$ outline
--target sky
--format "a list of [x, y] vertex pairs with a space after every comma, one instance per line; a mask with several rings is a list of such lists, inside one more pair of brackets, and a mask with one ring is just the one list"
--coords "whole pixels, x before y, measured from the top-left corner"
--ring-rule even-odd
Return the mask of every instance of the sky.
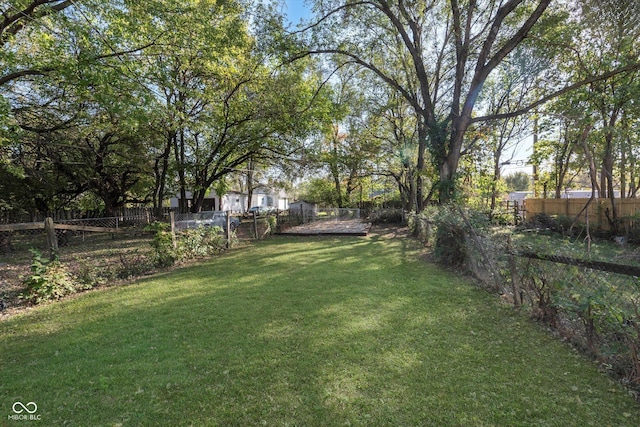
[[308, 18], [311, 14], [310, 8], [305, 4], [305, 0], [285, 0], [286, 11], [285, 11], [290, 22], [295, 25], [303, 18]]

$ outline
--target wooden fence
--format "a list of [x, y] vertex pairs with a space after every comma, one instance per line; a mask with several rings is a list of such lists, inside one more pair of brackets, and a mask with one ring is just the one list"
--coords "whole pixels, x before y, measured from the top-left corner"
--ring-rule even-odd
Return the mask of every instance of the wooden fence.
[[[42, 222], [48, 217], [53, 218], [55, 222], [84, 219], [98, 219], [106, 216], [104, 212], [99, 210], [91, 211], [70, 209], [47, 212], [22, 212], [9, 210], [0, 208], [0, 224], [10, 224], [21, 223]], [[170, 211], [176, 211], [166, 206], [160, 214], [151, 208], [120, 208], [113, 212], [111, 217], [117, 218], [122, 222], [130, 221], [148, 224], [157, 219], [167, 219]]]
[[[531, 220], [535, 215], [543, 213], [552, 216], [564, 216], [572, 218], [576, 217], [589, 202], [590, 198], [568, 198], [564, 199], [525, 199], [524, 203], [526, 214], [525, 220]], [[579, 219], [582, 224], [586, 223], [588, 217], [590, 226], [605, 230], [609, 230], [610, 226], [608, 218], [611, 218], [612, 207], [610, 199], [602, 198], [596, 198], [589, 205], [585, 211], [581, 214]], [[640, 226], [640, 199], [616, 199], [615, 203], [618, 210], [618, 219], [625, 219], [626, 226], [635, 227]]]

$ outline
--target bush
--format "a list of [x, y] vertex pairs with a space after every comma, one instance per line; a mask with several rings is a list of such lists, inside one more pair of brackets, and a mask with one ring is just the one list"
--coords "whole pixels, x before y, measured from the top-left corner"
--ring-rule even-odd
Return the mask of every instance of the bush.
[[75, 274], [76, 280], [80, 288], [85, 290], [93, 288], [95, 286], [100, 286], [106, 284], [113, 274], [110, 268], [98, 267], [92, 259], [83, 260], [77, 257], [75, 260], [77, 267]]
[[56, 258], [52, 260], [44, 258], [40, 252], [36, 250], [32, 250], [33, 257], [31, 267], [31, 274], [26, 277], [23, 281], [27, 288], [25, 292], [19, 297], [35, 304], [47, 301], [60, 299], [64, 296], [76, 291], [76, 284], [73, 277], [65, 266]]
[[144, 228], [147, 231], [151, 231], [156, 232], [151, 242], [151, 245], [154, 251], [153, 256], [153, 264], [157, 267], [168, 267], [174, 265], [179, 258], [178, 253], [175, 247], [169, 224], [156, 221]]
[[432, 217], [427, 211], [417, 214], [413, 212], [407, 215], [407, 224], [413, 235], [414, 236], [426, 244], [433, 240], [435, 230]]
[[276, 232], [277, 228], [277, 216], [275, 215], [269, 215], [267, 218], [268, 228], [268, 232], [269, 234], [273, 234]]
[[460, 266], [465, 264], [467, 260], [466, 235], [465, 227], [449, 221], [438, 223], [435, 235], [435, 241], [434, 254], [439, 263], [450, 266]]
[[215, 254], [224, 250], [226, 246], [226, 241], [222, 228], [216, 226], [212, 227], [199, 227], [195, 229], [190, 229], [184, 230], [180, 237], [178, 245], [181, 258], [203, 257]]
[[[219, 253], [226, 249], [226, 237], [221, 227], [216, 226], [208, 227], [199, 227], [195, 229], [186, 229], [176, 235], [174, 245], [174, 238], [169, 230], [170, 225], [165, 223], [155, 222], [146, 228], [147, 231], [156, 231], [151, 244], [154, 250], [153, 255], [153, 264], [157, 267], [168, 267], [173, 265], [178, 261], [193, 258], [205, 257]], [[237, 240], [234, 232], [231, 232], [231, 244], [233, 245]]]
[[371, 218], [373, 224], [400, 224], [404, 222], [403, 210], [399, 209], [379, 209], [372, 213]]

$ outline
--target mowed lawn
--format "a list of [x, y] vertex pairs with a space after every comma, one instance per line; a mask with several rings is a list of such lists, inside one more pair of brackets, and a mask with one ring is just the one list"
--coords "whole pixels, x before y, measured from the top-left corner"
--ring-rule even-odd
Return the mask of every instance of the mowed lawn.
[[[465, 426], [640, 426], [640, 406], [618, 385], [589, 362], [492, 296], [473, 287], [468, 281], [421, 260], [419, 249], [412, 241], [374, 235], [367, 238], [305, 238], [277, 237], [198, 265], [158, 275], [127, 286], [91, 292], [69, 300], [41, 307], [0, 323], [0, 425], [95, 426]], [[34, 424], [10, 419], [14, 402], [35, 402], [40, 420]]]

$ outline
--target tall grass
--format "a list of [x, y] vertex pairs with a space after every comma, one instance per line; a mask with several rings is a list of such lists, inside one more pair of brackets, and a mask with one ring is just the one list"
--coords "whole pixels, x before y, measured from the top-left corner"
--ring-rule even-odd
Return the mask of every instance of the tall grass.
[[283, 426], [398, 426], [637, 426], [640, 422], [640, 410], [636, 402], [613, 381], [597, 371], [592, 364], [492, 297], [468, 284], [466, 280], [421, 261], [418, 247], [409, 240], [373, 238], [275, 238], [202, 264], [144, 280], [129, 286], [86, 294], [62, 302], [41, 307], [0, 324], [0, 425], [20, 424], [10, 418], [13, 402], [36, 402], [41, 425], [114, 426], [161, 425], [228, 426], [274, 425]]

